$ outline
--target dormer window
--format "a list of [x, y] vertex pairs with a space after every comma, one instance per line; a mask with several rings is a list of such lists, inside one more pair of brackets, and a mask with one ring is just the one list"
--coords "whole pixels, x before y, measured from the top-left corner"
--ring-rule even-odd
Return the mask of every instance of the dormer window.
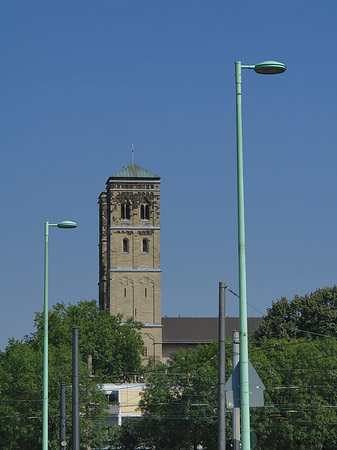
[[150, 208], [149, 204], [142, 204], [141, 207], [141, 220], [149, 220], [150, 218]]
[[126, 203], [121, 205], [121, 219], [124, 220], [130, 220], [130, 205]]

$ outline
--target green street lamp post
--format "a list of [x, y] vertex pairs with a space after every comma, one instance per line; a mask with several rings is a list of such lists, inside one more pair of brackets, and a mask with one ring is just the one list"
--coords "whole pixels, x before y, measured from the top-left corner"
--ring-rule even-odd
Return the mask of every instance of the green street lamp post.
[[283, 72], [287, 69], [284, 64], [273, 61], [267, 61], [254, 65], [242, 65], [238, 60], [235, 65], [236, 99], [236, 117], [237, 139], [237, 185], [238, 207], [238, 241], [239, 263], [239, 270], [240, 324], [240, 402], [241, 424], [241, 438], [242, 450], [250, 450], [250, 425], [249, 402], [249, 384], [248, 361], [248, 337], [247, 314], [246, 275], [245, 234], [244, 207], [243, 159], [242, 140], [242, 120], [241, 97], [241, 69], [253, 69], [256, 73], [263, 74], [278, 74]]
[[77, 226], [76, 222], [64, 221], [57, 224], [50, 224], [47, 222], [44, 223], [44, 329], [43, 352], [43, 410], [42, 433], [42, 450], [48, 450], [48, 254], [49, 232], [49, 227], [68, 228], [76, 228]]

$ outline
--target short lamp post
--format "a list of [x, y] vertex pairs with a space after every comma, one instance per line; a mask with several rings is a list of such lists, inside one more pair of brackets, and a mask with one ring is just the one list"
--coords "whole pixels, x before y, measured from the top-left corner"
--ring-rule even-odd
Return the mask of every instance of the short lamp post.
[[44, 223], [44, 329], [43, 352], [43, 410], [42, 433], [42, 450], [48, 450], [48, 254], [49, 232], [49, 227], [56, 227], [65, 229], [72, 228], [76, 228], [77, 226], [76, 222], [64, 221], [57, 224], [50, 224], [47, 222]]
[[283, 72], [287, 69], [284, 64], [273, 61], [267, 61], [254, 65], [242, 65], [238, 60], [235, 65], [236, 99], [236, 117], [237, 139], [237, 185], [238, 207], [238, 241], [239, 263], [239, 269], [240, 323], [240, 402], [241, 424], [241, 436], [242, 450], [250, 450], [250, 425], [249, 402], [249, 384], [248, 361], [248, 335], [247, 312], [246, 277], [245, 238], [244, 203], [243, 163], [242, 136], [242, 121], [241, 98], [241, 69], [253, 69], [256, 73], [263, 74], [278, 74]]

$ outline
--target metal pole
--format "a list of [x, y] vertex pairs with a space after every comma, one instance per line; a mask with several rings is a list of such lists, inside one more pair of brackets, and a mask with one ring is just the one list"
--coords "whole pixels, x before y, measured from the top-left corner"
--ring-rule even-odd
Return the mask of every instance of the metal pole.
[[242, 131], [241, 87], [241, 61], [236, 61], [235, 66], [236, 98], [236, 113], [237, 135], [237, 184], [238, 206], [238, 242], [239, 264], [239, 274], [240, 320], [240, 394], [242, 450], [250, 450], [250, 423], [249, 400], [249, 385], [248, 362], [248, 337], [247, 314], [246, 276], [245, 238], [244, 201], [243, 164]]
[[48, 450], [48, 254], [49, 232], [49, 225], [47, 221], [44, 224], [44, 326], [43, 349], [43, 409], [42, 432], [42, 450]]
[[59, 222], [58, 224], [50, 224], [47, 220], [44, 224], [44, 323], [43, 346], [43, 407], [42, 430], [42, 450], [48, 450], [48, 255], [49, 233], [49, 227], [68, 228], [74, 228], [78, 225], [74, 222], [68, 221]]
[[[232, 438], [234, 446], [234, 450], [240, 450], [240, 408], [232, 408]], [[232, 336], [232, 370], [234, 371], [235, 367], [239, 364], [239, 331], [233, 331]]]
[[66, 448], [66, 384], [65, 382], [61, 382], [60, 404], [60, 450], [65, 450]]
[[73, 450], [80, 450], [79, 422], [79, 333], [78, 328], [74, 326], [73, 331], [73, 337], [72, 360], [72, 432], [73, 446]]
[[220, 282], [219, 285], [219, 353], [218, 376], [218, 450], [226, 450], [226, 430], [225, 425], [226, 414], [225, 405], [225, 388], [224, 390], [225, 382], [225, 296], [226, 282]]
[[156, 370], [156, 360], [155, 347], [155, 343], [153, 340], [153, 347], [154, 363], [154, 373]]

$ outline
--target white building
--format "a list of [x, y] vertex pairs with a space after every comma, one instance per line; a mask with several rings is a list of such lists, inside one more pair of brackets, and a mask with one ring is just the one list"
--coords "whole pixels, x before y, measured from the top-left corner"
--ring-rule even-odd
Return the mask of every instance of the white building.
[[106, 383], [101, 386], [102, 391], [107, 395], [109, 415], [108, 423], [121, 425], [125, 418], [141, 418], [141, 413], [139, 409], [139, 402], [141, 398], [141, 393], [145, 388], [145, 383]]

